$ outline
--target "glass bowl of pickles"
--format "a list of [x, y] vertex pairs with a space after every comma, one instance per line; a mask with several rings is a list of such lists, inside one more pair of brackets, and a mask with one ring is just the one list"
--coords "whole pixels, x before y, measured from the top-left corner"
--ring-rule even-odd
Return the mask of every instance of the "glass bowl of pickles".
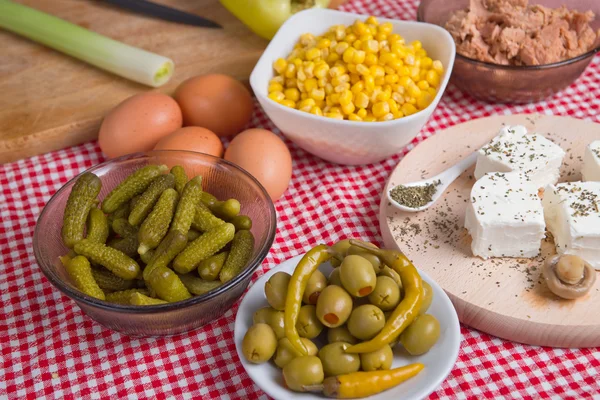
[[107, 328], [132, 336], [161, 336], [178, 334], [197, 328], [225, 314], [246, 289], [254, 272], [268, 254], [276, 233], [276, 213], [271, 199], [260, 183], [244, 170], [229, 162], [206, 154], [184, 151], [153, 151], [129, 155], [104, 162], [80, 174], [65, 184], [46, 204], [36, 224], [33, 242], [35, 257], [46, 278], [64, 294], [76, 302], [84, 313]]

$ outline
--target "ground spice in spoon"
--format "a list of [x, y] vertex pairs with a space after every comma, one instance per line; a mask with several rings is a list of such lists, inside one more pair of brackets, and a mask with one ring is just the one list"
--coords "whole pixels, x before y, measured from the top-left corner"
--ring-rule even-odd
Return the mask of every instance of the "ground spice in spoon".
[[425, 185], [415, 186], [409, 186], [399, 185], [393, 188], [390, 193], [391, 198], [398, 203], [404, 206], [412, 208], [418, 208], [426, 205], [431, 202], [437, 190], [436, 187], [442, 183], [440, 180]]

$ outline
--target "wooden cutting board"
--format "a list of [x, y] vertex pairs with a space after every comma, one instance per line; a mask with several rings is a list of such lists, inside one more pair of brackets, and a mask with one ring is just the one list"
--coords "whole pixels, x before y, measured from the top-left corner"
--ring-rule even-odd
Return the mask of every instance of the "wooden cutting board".
[[[411, 213], [398, 211], [388, 203], [386, 196], [382, 196], [380, 207], [380, 227], [386, 247], [397, 247], [441, 286], [452, 300], [461, 322], [480, 330], [505, 339], [528, 344], [561, 347], [600, 347], [600, 278], [585, 297], [575, 300], [562, 300], [550, 292], [540, 275], [545, 258], [555, 253], [553, 240], [542, 241], [542, 254], [534, 259], [494, 258], [485, 260], [472, 256], [471, 239], [464, 226], [466, 203], [475, 180], [473, 176], [474, 168], [470, 168], [450, 186], [436, 204], [423, 212]], [[562, 166], [560, 182], [581, 180], [580, 172], [585, 146], [591, 142], [600, 139], [600, 124], [564, 117], [540, 115], [510, 115], [476, 119], [452, 127], [438, 133], [420, 144], [403, 158], [391, 175], [385, 189], [404, 183], [412, 182], [436, 175], [483, 145], [496, 135], [502, 125], [524, 125], [531, 132], [539, 132], [559, 145], [567, 152]]]
[[[120, 78], [21, 37], [0, 30], [0, 136], [0, 164], [81, 143], [96, 138], [101, 119], [106, 112], [128, 96], [151, 88]], [[228, 74], [245, 81], [268, 42], [254, 34], [231, 14], [216, 0], [153, 0], [208, 18], [221, 24], [224, 29], [209, 29], [177, 24], [139, 15], [105, 4], [100, 0], [21, 0], [22, 3], [123, 42], [146, 49], [171, 58], [175, 63], [175, 74], [169, 83], [157, 90], [171, 94], [179, 83], [194, 75], [216, 72]]]

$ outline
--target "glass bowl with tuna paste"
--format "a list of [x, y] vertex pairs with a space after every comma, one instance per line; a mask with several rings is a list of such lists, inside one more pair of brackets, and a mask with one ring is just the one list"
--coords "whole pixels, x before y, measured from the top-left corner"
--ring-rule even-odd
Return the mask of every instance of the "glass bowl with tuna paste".
[[419, 21], [440, 25], [448, 30], [456, 42], [457, 54], [451, 81], [462, 90], [479, 99], [492, 102], [515, 103], [525, 103], [536, 102], [554, 95], [570, 85], [579, 78], [600, 48], [600, 1], [596, 0], [423, 0], [420, 4], [417, 17]]

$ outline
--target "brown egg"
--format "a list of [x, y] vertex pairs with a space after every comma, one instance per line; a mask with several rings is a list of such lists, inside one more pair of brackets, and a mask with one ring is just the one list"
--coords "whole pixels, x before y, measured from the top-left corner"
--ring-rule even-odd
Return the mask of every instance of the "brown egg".
[[224, 158], [238, 165], [247, 171], [257, 179], [266, 189], [273, 201], [278, 200], [288, 187], [292, 174], [292, 160], [290, 152], [284, 142], [276, 135], [268, 130], [260, 129], [249, 129], [236, 136], [231, 142], [225, 152]]
[[153, 92], [147, 92], [130, 97], [119, 104], [107, 114], [101, 125], [98, 138], [100, 147], [107, 157], [112, 158], [131, 153], [152, 150], [160, 139], [182, 126], [182, 113], [176, 101], [172, 98], [164, 94]]
[[243, 84], [230, 76], [219, 74], [211, 74], [191, 78], [180, 84], [174, 95], [181, 108], [183, 115], [184, 126], [196, 126], [205, 127], [221, 137], [229, 137], [239, 133], [250, 120], [253, 110], [253, 101], [250, 93]]
[[219, 137], [209, 130], [205, 128], [191, 126], [178, 129], [172, 133], [162, 138], [155, 146], [153, 150], [185, 150], [198, 152], [212, 155], [218, 157], [222, 157], [223, 153], [223, 145]]

